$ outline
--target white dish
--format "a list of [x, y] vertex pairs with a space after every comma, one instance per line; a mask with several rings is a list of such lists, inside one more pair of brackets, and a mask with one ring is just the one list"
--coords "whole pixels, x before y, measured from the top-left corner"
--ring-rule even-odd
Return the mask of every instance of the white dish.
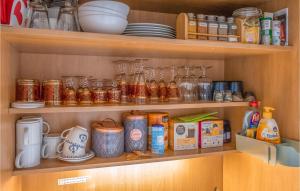
[[109, 13], [107, 13], [101, 12], [103, 13], [98, 12], [94, 12], [82, 13], [82, 12], [77, 14], [79, 15], [77, 16], [81, 17], [95, 15], [105, 15], [117, 17], [127, 20], [127, 18], [123, 16], [118, 15]]
[[173, 35], [164, 33], [122, 33], [125, 35], [136, 35], [143, 36], [141, 35], [148, 36], [167, 36], [171, 38], [175, 38], [177, 36]]
[[175, 30], [173, 27], [166, 25], [155, 23], [130, 23], [129, 22], [128, 27], [139, 27], [137, 26], [150, 27], [150, 26], [154, 27], [167, 28]]
[[13, 102], [11, 105], [11, 107], [16, 108], [25, 108], [23, 109], [32, 108], [40, 108], [45, 107], [45, 102]]
[[82, 162], [90, 159], [94, 157], [95, 157], [95, 153], [92, 151], [87, 152], [83, 157], [68, 157], [61, 155], [63, 154], [58, 155], [57, 159], [61, 160], [62, 161], [74, 163]]
[[127, 26], [126, 31], [159, 31], [163, 32], [176, 33], [176, 31], [167, 29], [159, 28], [128, 28]]
[[127, 30], [127, 29], [123, 32], [126, 33], [162, 33], [167, 34], [174, 35], [177, 33], [167, 31], [155, 30]]
[[114, 1], [100, 0], [102, 1], [90, 1], [83, 4], [79, 7], [91, 6], [95, 7], [99, 7], [113, 10], [121, 13], [122, 14], [127, 16], [129, 12], [129, 6], [125, 4], [120, 2]]
[[84, 6], [86, 7], [79, 7], [78, 12], [80, 14], [88, 14], [93, 13], [91, 14], [98, 13], [105, 13], [117, 15], [123, 18], [127, 18], [127, 15], [125, 15], [121, 13], [110, 9], [103, 8], [99, 8], [88, 6]]
[[79, 21], [80, 25], [85, 32], [108, 33], [106, 34], [122, 34], [124, 31], [126, 27], [128, 22], [127, 20], [117, 16], [107, 15], [102, 14], [104, 15], [93, 15], [79, 16]]
[[173, 36], [158, 34], [125, 34], [123, 35], [129, 36], [133, 36], [148, 37], [157, 37], [166, 38], [175, 39], [175, 37]]

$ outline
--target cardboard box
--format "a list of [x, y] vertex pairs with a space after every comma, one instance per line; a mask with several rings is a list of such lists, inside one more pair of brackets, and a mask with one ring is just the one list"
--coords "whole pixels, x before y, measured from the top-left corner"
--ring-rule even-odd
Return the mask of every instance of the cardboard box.
[[202, 148], [215, 147], [219, 146], [223, 146], [223, 135], [224, 129], [223, 125], [223, 120], [207, 120], [209, 121], [205, 121], [199, 122], [199, 147]]
[[197, 149], [198, 147], [198, 123], [187, 123], [179, 121], [170, 120], [169, 135], [169, 145], [172, 150], [184, 150]]

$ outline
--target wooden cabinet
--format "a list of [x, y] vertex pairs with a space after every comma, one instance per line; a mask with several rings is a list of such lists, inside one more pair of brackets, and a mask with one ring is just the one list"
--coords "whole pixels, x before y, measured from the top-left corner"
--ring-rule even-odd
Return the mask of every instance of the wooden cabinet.
[[[300, 169], [281, 166], [271, 167], [249, 156], [235, 151], [234, 142], [221, 148], [202, 150], [196, 153], [187, 152], [179, 153], [170, 152], [165, 157], [128, 161], [122, 157], [114, 160], [95, 159], [87, 163], [73, 165], [54, 161], [45, 161], [34, 169], [14, 170], [15, 146], [15, 120], [23, 114], [40, 114], [51, 123], [51, 132], [59, 132], [78, 123], [88, 128], [91, 121], [108, 117], [119, 120], [122, 111], [134, 109], [149, 111], [165, 110], [172, 115], [185, 114], [201, 111], [219, 111], [220, 116], [230, 120], [233, 134], [240, 130], [246, 103], [207, 103], [185, 104], [155, 104], [143, 106], [129, 105], [116, 106], [64, 107], [33, 109], [14, 109], [9, 107], [15, 96], [15, 83], [17, 78], [57, 79], [64, 75], [92, 75], [96, 77], [108, 78], [114, 75], [113, 60], [121, 58], [151, 58], [150, 65], [191, 64], [209, 64], [214, 67], [208, 74], [215, 80], [244, 80], [245, 89], [253, 90], [264, 105], [269, 105], [276, 108], [274, 115], [279, 125], [282, 136], [290, 139], [299, 140], [299, 41], [299, 1], [291, 0], [230, 0], [216, 1], [192, 0], [187, 2], [182, 0], [151, 0], [147, 1], [123, 0], [134, 9], [129, 16], [129, 22], [157, 22], [174, 26], [176, 22], [176, 12], [189, 11], [229, 15], [234, 9], [245, 6], [254, 6], [262, 8], [267, 12], [289, 7], [289, 47], [280, 47], [221, 42], [132, 37], [113, 35], [26, 29], [1, 26], [1, 91], [0, 95], [1, 117], [1, 146], [1, 188], [6, 191], [64, 190], [86, 190], [90, 191], [109, 190], [113, 191], [126, 190], [177, 190], [231, 191], [242, 190], [250, 191], [279, 190], [296, 191], [300, 189], [299, 177]], [[58, 185], [58, 179], [74, 177], [87, 176], [87, 182], [78, 184]]]

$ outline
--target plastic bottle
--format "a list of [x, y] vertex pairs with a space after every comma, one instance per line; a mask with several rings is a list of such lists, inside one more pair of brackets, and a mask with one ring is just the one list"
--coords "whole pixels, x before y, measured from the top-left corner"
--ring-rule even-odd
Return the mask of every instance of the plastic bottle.
[[258, 108], [258, 102], [256, 101], [252, 101], [249, 103], [249, 107], [245, 114], [243, 122], [242, 135], [253, 138], [257, 137], [256, 136], [256, 131], [259, 124], [260, 118], [260, 114]]
[[277, 124], [275, 120], [272, 117], [272, 111], [276, 109], [269, 107], [264, 107], [263, 116], [264, 117], [260, 120], [259, 125], [257, 129], [257, 139], [275, 144], [279, 144], [281, 142], [280, 139], [279, 129]]

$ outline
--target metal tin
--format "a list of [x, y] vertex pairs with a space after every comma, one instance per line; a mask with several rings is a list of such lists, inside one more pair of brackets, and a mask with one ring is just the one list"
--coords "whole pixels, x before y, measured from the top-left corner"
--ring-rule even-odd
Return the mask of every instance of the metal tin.
[[151, 149], [152, 143], [152, 125], [159, 124], [163, 125], [164, 127], [164, 142], [165, 150], [169, 149], [168, 148], [168, 139], [169, 117], [168, 113], [162, 112], [156, 112], [154, 113], [149, 113], [148, 116], [148, 145], [149, 149]]
[[280, 45], [281, 39], [280, 40], [281, 30], [281, 21], [277, 20], [274, 20], [272, 23], [272, 44], [275, 45]]
[[140, 151], [145, 152], [147, 149], [147, 119], [146, 115], [140, 114], [128, 114], [128, 113], [124, 115], [124, 119], [125, 137], [125, 151], [127, 152]]
[[112, 122], [105, 122], [101, 121], [103, 122], [97, 122], [92, 125], [93, 129], [92, 138], [92, 146], [93, 150], [96, 154], [96, 156], [101, 157], [107, 158], [121, 156], [124, 152], [124, 128], [115, 124]]
[[157, 154], [164, 154], [165, 149], [164, 144], [164, 126], [160, 124], [156, 124], [152, 125], [152, 133], [151, 131], [152, 137], [152, 142], [151, 149], [152, 153]]
[[29, 102], [40, 101], [40, 84], [38, 80], [30, 79], [18, 79], [16, 85], [16, 101]]
[[51, 106], [55, 106], [60, 105], [62, 104], [63, 90], [63, 84], [61, 80], [44, 80], [42, 84], [42, 90], [43, 100], [45, 101], [45, 105]]

